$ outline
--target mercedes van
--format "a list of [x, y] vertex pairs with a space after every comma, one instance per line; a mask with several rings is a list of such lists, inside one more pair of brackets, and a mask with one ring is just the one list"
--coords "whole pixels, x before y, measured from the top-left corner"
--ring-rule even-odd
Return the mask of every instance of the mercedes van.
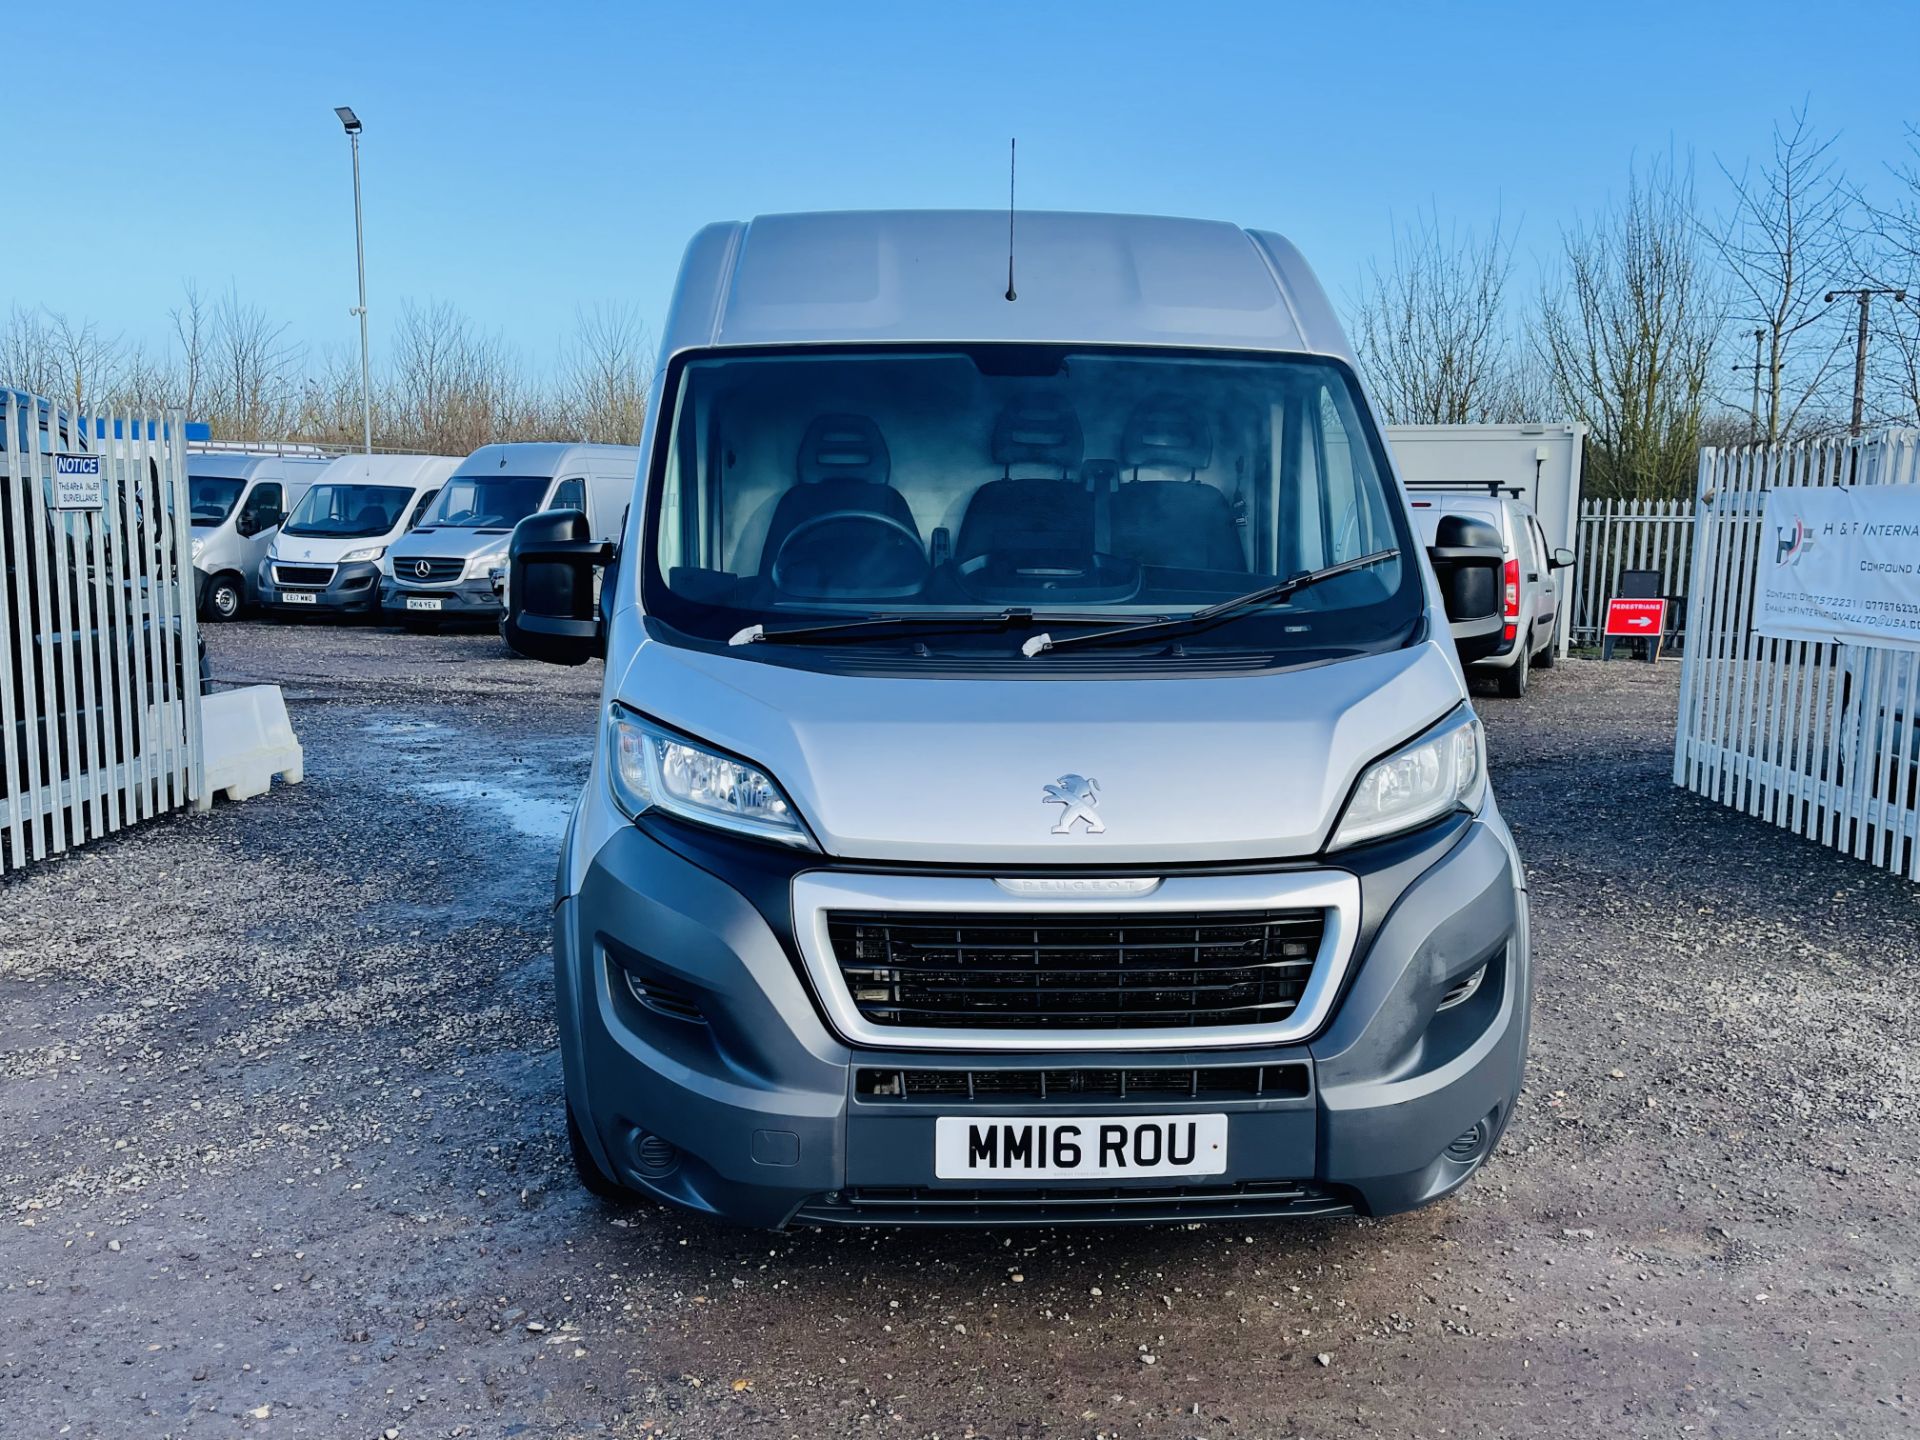
[[192, 553], [198, 610], [204, 619], [232, 620], [259, 597], [258, 581], [261, 565], [280, 526], [311, 485], [333, 462], [321, 453], [287, 453], [241, 447], [206, 449], [190, 446], [187, 458], [191, 515]]
[[781, 215], [703, 229], [685, 254], [651, 399], [641, 495], [615, 547], [565, 510], [523, 520], [510, 546], [508, 641], [540, 659], [606, 662], [598, 745], [562, 846], [553, 919], [569, 1143], [583, 1183], [606, 1196], [648, 1196], [755, 1225], [1176, 1221], [1401, 1211], [1445, 1196], [1485, 1163], [1513, 1114], [1527, 1044], [1530, 986], [1526, 881], [1488, 784], [1485, 745], [1461, 665], [1501, 636], [1499, 535], [1472, 518], [1445, 517], [1424, 548], [1334, 311], [1297, 250], [1279, 235], [1190, 219], [1022, 214], [1010, 285], [1003, 213]]
[[262, 605], [286, 613], [321, 611], [379, 613], [380, 565], [389, 547], [418, 522], [460, 460], [453, 456], [356, 454], [337, 459], [316, 479], [280, 529], [260, 567], [256, 588]]
[[381, 605], [391, 616], [416, 629], [430, 629], [449, 616], [494, 619], [502, 614], [500, 594], [508, 540], [517, 522], [542, 509], [566, 510], [586, 515], [591, 538], [604, 541], [617, 536], [634, 492], [640, 449], [632, 446], [552, 443], [511, 443], [483, 446], [461, 461], [418, 526], [391, 547], [381, 563]]

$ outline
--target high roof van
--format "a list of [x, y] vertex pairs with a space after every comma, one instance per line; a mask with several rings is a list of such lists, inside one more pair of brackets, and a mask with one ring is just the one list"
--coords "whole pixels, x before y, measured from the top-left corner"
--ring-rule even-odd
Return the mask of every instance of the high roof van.
[[260, 567], [257, 590], [262, 605], [283, 612], [379, 613], [380, 563], [389, 547], [422, 519], [460, 459], [451, 456], [355, 454], [336, 459], [315, 480], [283, 524]]
[[259, 597], [257, 575], [282, 522], [332, 461], [325, 455], [274, 450], [190, 447], [187, 456], [191, 514], [192, 554], [200, 615], [211, 620], [232, 620]]
[[640, 496], [616, 546], [566, 510], [521, 521], [511, 542], [509, 643], [545, 660], [606, 663], [598, 745], [562, 847], [553, 918], [569, 1141], [583, 1183], [606, 1196], [648, 1196], [752, 1224], [1008, 1224], [1393, 1213], [1444, 1197], [1488, 1161], [1519, 1093], [1531, 994], [1525, 875], [1488, 783], [1485, 744], [1461, 662], [1501, 642], [1500, 537], [1469, 517], [1443, 517], [1424, 547], [1335, 313], [1298, 251], [1279, 235], [1220, 223], [1112, 215], [1022, 214], [1010, 282], [1004, 213], [780, 215], [703, 229], [685, 254], [649, 408]]
[[619, 533], [634, 491], [640, 450], [633, 446], [528, 442], [485, 445], [461, 461], [418, 526], [393, 545], [382, 562], [381, 604], [385, 611], [413, 628], [428, 629], [451, 617], [496, 619], [501, 615], [500, 584], [508, 540], [516, 524], [526, 516], [545, 509], [565, 509], [585, 515], [591, 537], [606, 541]]

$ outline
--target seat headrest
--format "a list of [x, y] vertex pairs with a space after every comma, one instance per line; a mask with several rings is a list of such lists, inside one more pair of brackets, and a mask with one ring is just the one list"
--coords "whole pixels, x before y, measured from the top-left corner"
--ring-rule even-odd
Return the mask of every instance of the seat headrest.
[[1021, 462], [1061, 467], [1063, 475], [1082, 460], [1083, 436], [1079, 420], [1069, 408], [1043, 401], [1011, 404], [1002, 409], [996, 418], [992, 438], [992, 460], [1004, 467]]
[[1124, 433], [1122, 464], [1129, 468], [1151, 467], [1192, 472], [1207, 468], [1211, 459], [1211, 431], [1205, 420], [1189, 405], [1175, 398], [1159, 397], [1138, 403], [1130, 414]]
[[890, 458], [887, 445], [876, 424], [868, 417], [855, 414], [821, 414], [809, 424], [801, 442], [796, 467], [799, 482], [812, 485], [829, 479], [852, 479], [884, 486], [890, 480]]

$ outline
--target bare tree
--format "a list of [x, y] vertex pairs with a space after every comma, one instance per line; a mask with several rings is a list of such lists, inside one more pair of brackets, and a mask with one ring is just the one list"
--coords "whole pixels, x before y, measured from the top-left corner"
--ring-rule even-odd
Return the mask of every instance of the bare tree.
[[1732, 314], [1742, 332], [1758, 332], [1758, 362], [1742, 353], [1741, 368], [1757, 364], [1760, 400], [1755, 423], [1759, 438], [1772, 442], [1839, 425], [1845, 397], [1834, 392], [1843, 375], [1848, 332], [1845, 314], [1824, 302], [1825, 293], [1855, 273], [1850, 256], [1849, 212], [1852, 199], [1831, 149], [1833, 141], [1811, 129], [1805, 106], [1790, 113], [1789, 124], [1773, 126], [1771, 156], [1756, 171], [1748, 167], [1738, 175], [1721, 165], [1734, 193], [1733, 211], [1708, 232], [1730, 280]]
[[1588, 485], [1594, 494], [1619, 498], [1683, 497], [1691, 489], [1724, 305], [1702, 253], [1701, 233], [1695, 217], [1691, 174], [1668, 161], [1631, 173], [1625, 198], [1592, 222], [1563, 233], [1563, 273], [1543, 287], [1536, 345], [1558, 400], [1589, 427]]
[[55, 347], [43, 312], [37, 308], [27, 309], [16, 305], [10, 308], [5, 329], [0, 332], [0, 380], [36, 395], [51, 396], [64, 392], [64, 380], [56, 359]]
[[641, 436], [652, 375], [651, 343], [643, 320], [634, 306], [608, 304], [577, 311], [575, 336], [565, 359], [564, 398], [581, 438], [604, 443], [637, 444]]
[[223, 437], [252, 440], [282, 438], [288, 433], [297, 395], [296, 377], [305, 357], [286, 337], [287, 325], [273, 321], [260, 307], [242, 302], [234, 288], [214, 306], [206, 407], [207, 418], [217, 423]]
[[183, 282], [183, 303], [168, 313], [180, 350], [180, 402], [189, 415], [197, 415], [205, 389], [209, 349], [212, 337], [212, 320], [196, 282], [191, 279]]
[[464, 315], [444, 302], [404, 307], [392, 342], [391, 413], [394, 426], [408, 437], [407, 442], [441, 453], [464, 453], [492, 440], [550, 438], [538, 404], [525, 379], [520, 362], [500, 338], [478, 334]]
[[1538, 396], [1515, 352], [1504, 296], [1512, 271], [1512, 245], [1504, 240], [1498, 217], [1484, 239], [1442, 230], [1436, 215], [1417, 219], [1396, 236], [1388, 267], [1370, 264], [1367, 283], [1353, 317], [1357, 353], [1374, 391], [1393, 423], [1459, 424], [1543, 418], [1525, 409]]

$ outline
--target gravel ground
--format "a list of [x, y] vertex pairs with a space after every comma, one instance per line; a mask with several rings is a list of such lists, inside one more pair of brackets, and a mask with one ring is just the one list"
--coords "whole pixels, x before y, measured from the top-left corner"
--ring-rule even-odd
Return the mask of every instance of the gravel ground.
[[1678, 666], [1564, 663], [1518, 703], [1485, 696], [1497, 787], [1532, 868], [1539, 995], [1529, 1085], [1503, 1150], [1463, 1195], [1394, 1220], [1097, 1231], [759, 1234], [657, 1211], [609, 1212], [576, 1188], [565, 1156], [545, 920], [557, 834], [584, 771], [600, 675], [509, 659], [495, 637], [240, 624], [211, 631], [216, 675], [283, 681], [307, 752], [307, 782], [201, 817], [178, 815], [0, 883], [0, 1430], [11, 1436], [984, 1436], [1909, 1436], [1920, 1408], [1916, 1087], [1920, 895], [1896, 879], [1673, 790], [1667, 770]]

